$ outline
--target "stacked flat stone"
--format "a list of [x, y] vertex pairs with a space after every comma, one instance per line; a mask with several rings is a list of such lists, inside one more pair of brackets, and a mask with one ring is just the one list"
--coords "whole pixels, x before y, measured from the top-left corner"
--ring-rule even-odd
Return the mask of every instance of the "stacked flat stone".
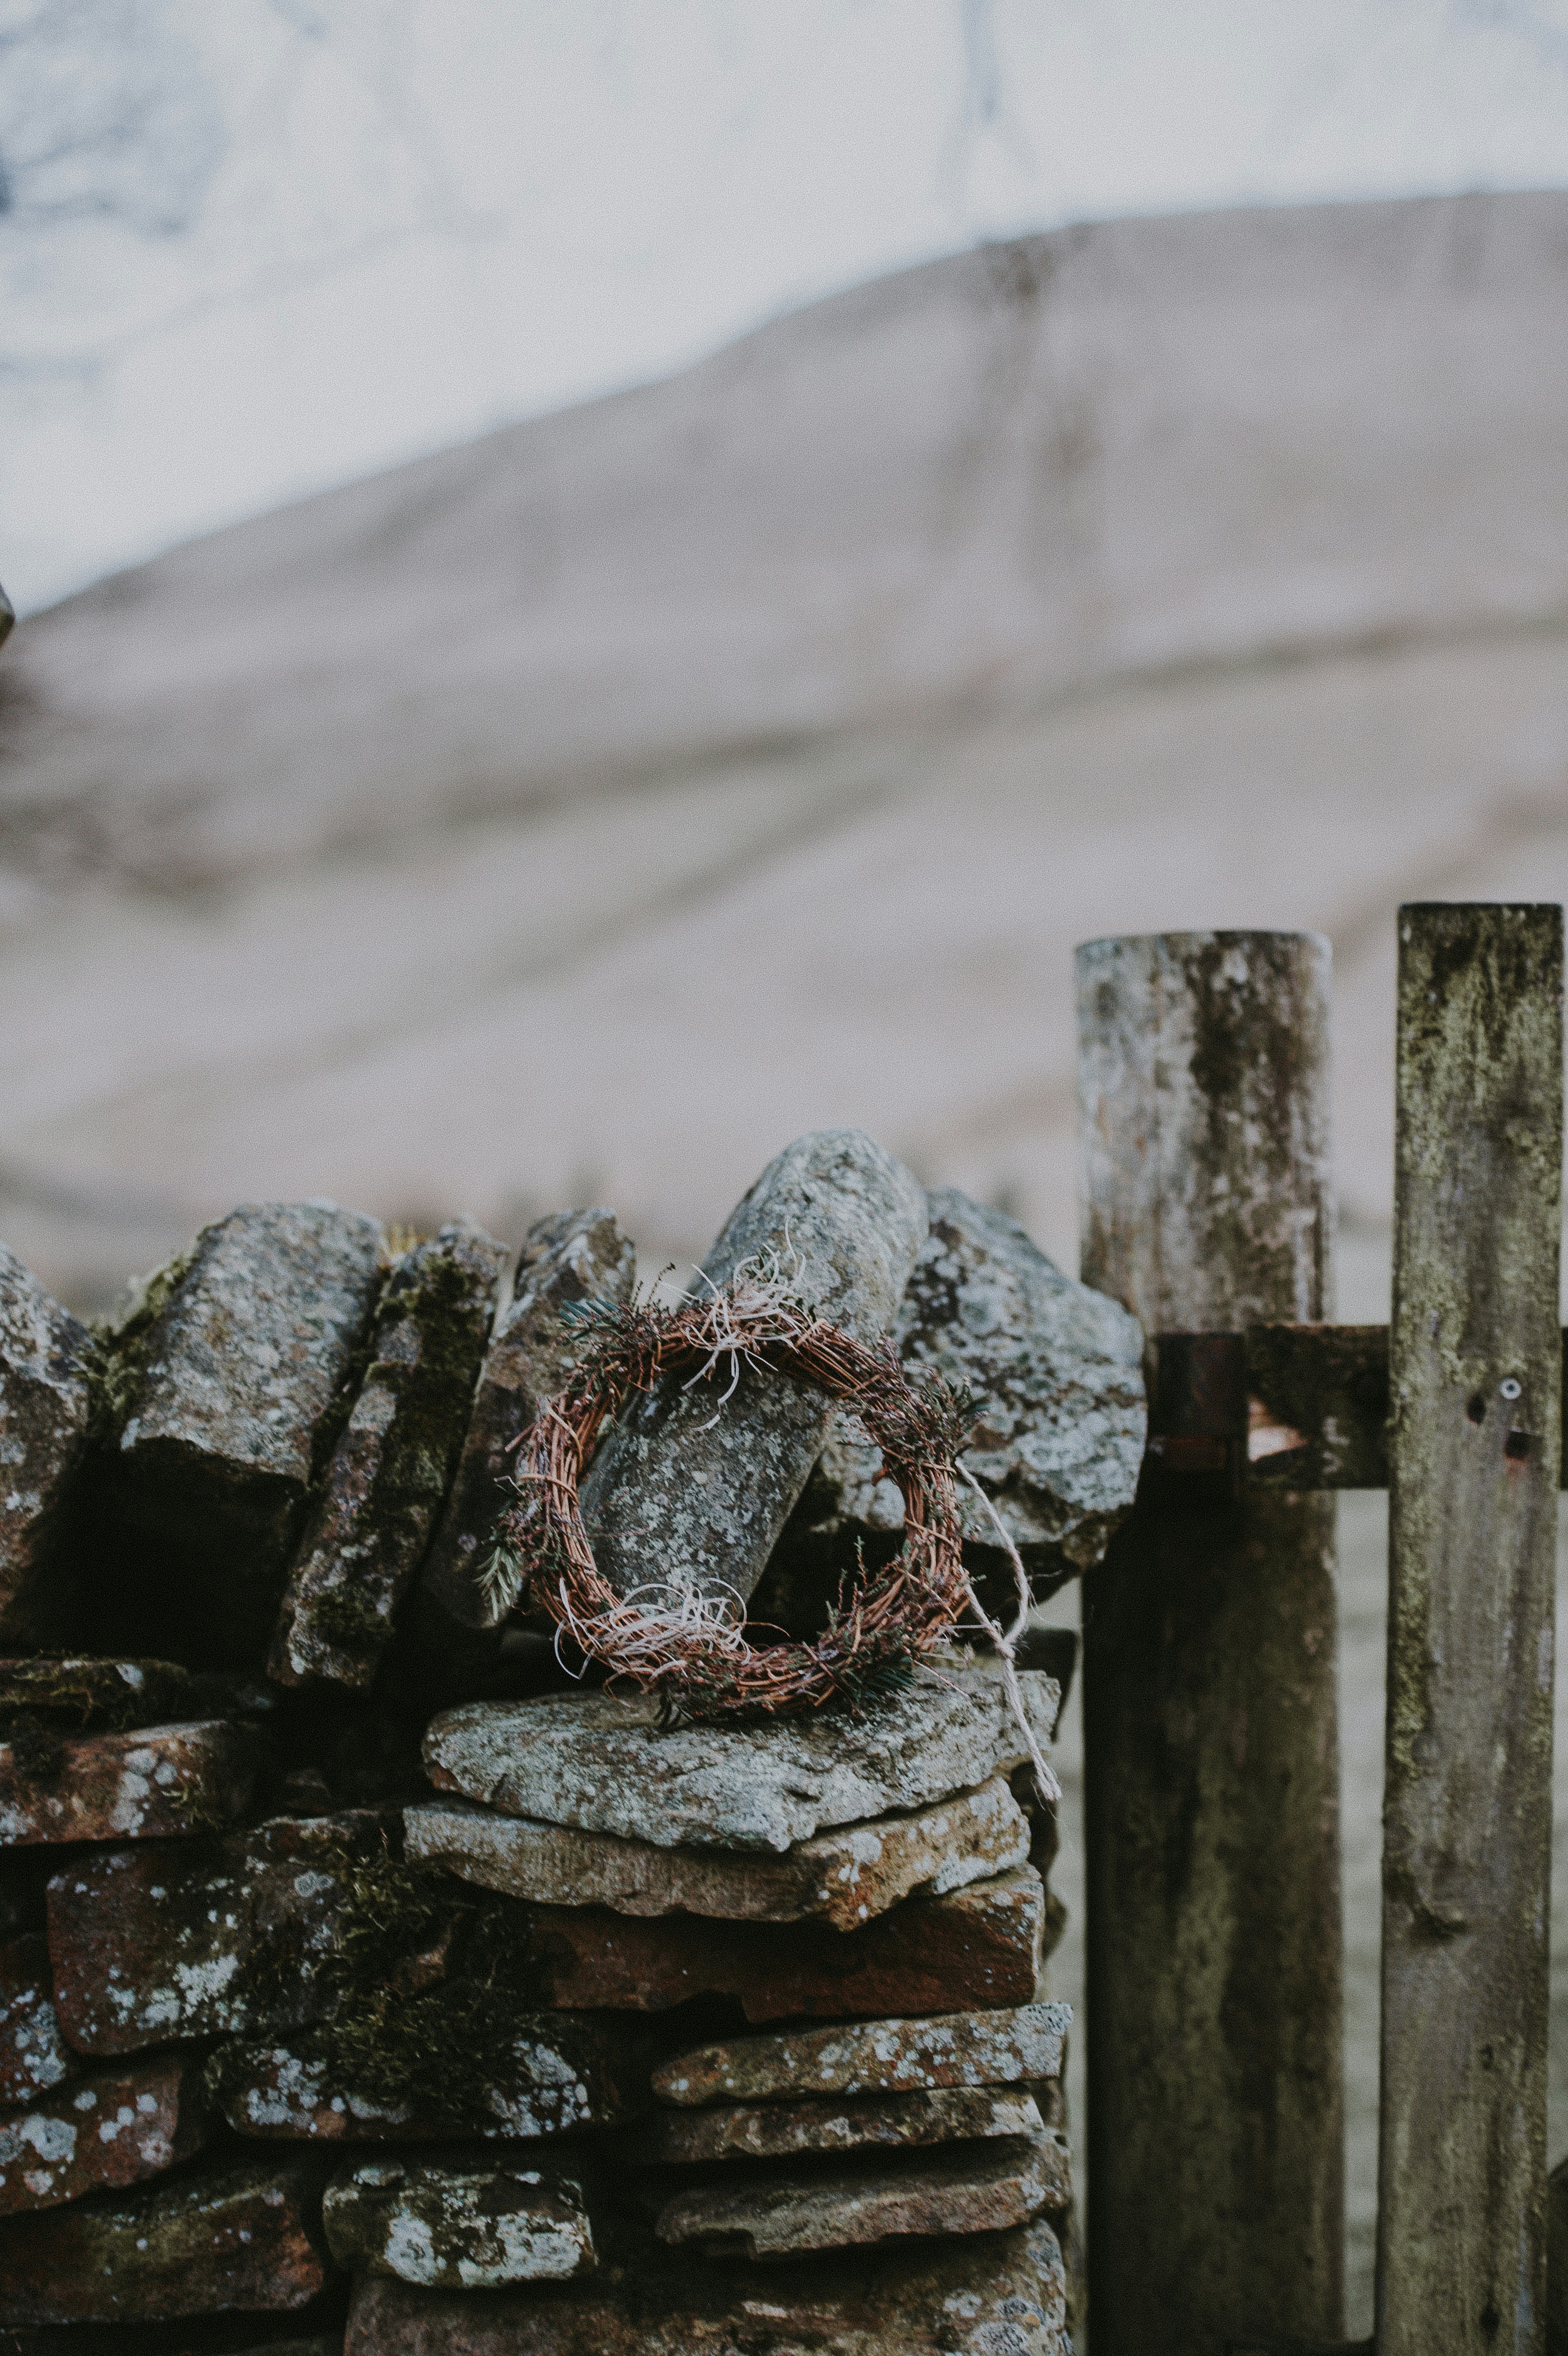
[[[451, 1478], [485, 1342], [500, 1248], [465, 1226], [394, 1256], [375, 1221], [319, 1203], [242, 1206], [136, 1291], [117, 1327], [91, 1337], [0, 1250], [0, 1631], [15, 1655], [0, 1661], [0, 2324], [15, 2334], [62, 2326], [155, 2329], [169, 2319], [249, 2315], [331, 2321], [336, 2272], [321, 2223], [322, 2163], [258, 2151], [231, 2132], [208, 2079], [216, 2039], [314, 2020], [335, 2001], [330, 1960], [353, 1878], [398, 1832], [396, 1808], [332, 1809], [325, 1774], [290, 1757], [342, 1740], [341, 1707], [305, 1700], [284, 1726], [285, 1694], [261, 1678], [270, 1641], [287, 1683], [307, 1665], [321, 1693], [368, 1685]], [[279, 1813], [301, 1783], [321, 1794], [327, 1814]]]
[[[773, 2355], [826, 2344], [858, 2356], [1055, 2356], [1063, 2344], [1061, 2229], [1069, 2192], [1059, 2075], [1065, 2015], [1047, 2001], [1041, 1966], [1062, 1918], [1042, 1878], [1054, 1847], [1054, 1792], [1038, 1790], [992, 1664], [955, 1654], [867, 1713], [753, 1726], [662, 1726], [658, 1708], [571, 1687], [539, 1632], [502, 1627], [477, 1578], [515, 1439], [572, 1366], [583, 1301], [627, 1298], [635, 1261], [608, 1211], [567, 1212], [538, 1224], [498, 1308], [499, 1246], [464, 1223], [399, 1252], [370, 1219], [321, 1202], [242, 1206], [138, 1289], [117, 1325], [91, 1335], [0, 1251], [0, 2334], [24, 2356], [74, 2345], [139, 2356], [261, 2345], [283, 2356]], [[976, 1468], [1030, 1558], [1091, 1559], [1133, 1487], [1136, 1330], [1104, 1315], [976, 1206], [933, 1196], [858, 1131], [803, 1138], [765, 1171], [713, 1247], [711, 1280], [760, 1254], [850, 1327], [965, 1379], [982, 1404]], [[855, 1545], [896, 1545], [896, 1519], [824, 1405], [748, 1370], [716, 1426], [713, 1398], [661, 1393], [618, 1426], [586, 1485], [613, 1577], [720, 1585], [766, 1622]], [[1049, 1740], [1059, 1687], [1025, 1675], [1034, 1730]]]
[[69, 1657], [0, 1662], [0, 2319], [11, 2327], [129, 2322], [229, 2309], [290, 2312], [315, 2303], [327, 2284], [309, 2173], [259, 2165], [229, 2148], [204, 2087], [202, 2039], [262, 1997], [244, 1968], [267, 1942], [293, 1961], [293, 2003], [306, 2006], [332, 1937], [333, 1907], [312, 1869], [337, 1850], [332, 1829], [287, 1819], [235, 1833], [264, 1769], [261, 1730], [240, 1718], [199, 1716], [200, 1683], [175, 1663]]
[[[995, 1668], [955, 1655], [860, 1716], [662, 1729], [656, 1708], [599, 1694], [458, 1707], [433, 1720], [424, 1748], [436, 1798], [404, 1810], [405, 1856], [500, 1898], [558, 2021], [642, 2023], [635, 2092], [591, 2164], [569, 2174], [514, 2153], [508, 2169], [373, 2159], [344, 2171], [327, 2198], [332, 2245], [358, 2274], [348, 2348], [571, 2351], [637, 2345], [638, 2319], [660, 2318], [658, 2348], [794, 2347], [806, 2304], [835, 2312], [846, 2344], [882, 2350], [985, 2350], [1009, 2317], [1017, 2348], [1052, 2356], [1067, 2343], [1060, 2232], [1072, 2198], [1060, 2089], [1068, 2008], [1042, 1999], [1047, 1895], [1036, 1863], [1054, 1847], [1055, 1790], [1040, 1793]], [[1036, 1738], [1050, 1741], [1061, 1696], [1054, 1679], [1029, 1671], [1020, 1680]], [[457, 2310], [452, 2293], [513, 2285], [504, 2323]], [[805, 2259], [775, 2314], [767, 2260]], [[871, 2275], [847, 2271], [853, 2251], [876, 2253]], [[526, 2299], [522, 2284], [577, 2285]], [[691, 2042], [699, 2023], [727, 2033]]]

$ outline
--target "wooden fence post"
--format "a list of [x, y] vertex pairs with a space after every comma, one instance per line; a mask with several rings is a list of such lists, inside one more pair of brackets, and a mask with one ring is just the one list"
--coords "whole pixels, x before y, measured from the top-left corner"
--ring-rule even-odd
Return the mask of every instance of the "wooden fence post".
[[1394, 1302], [1391, 1336], [1391, 1596], [1383, 1873], [1382, 2040], [1377, 2321], [1378, 2356], [1521, 2356], [1542, 2348], [1554, 1553], [1560, 1451], [1562, 1355], [1558, 1304], [1563, 1127], [1563, 916], [1558, 906], [1415, 905], [1400, 911]]
[[[1332, 1499], [1283, 1493], [1248, 1496], [1231, 1469], [1178, 1482], [1148, 1465], [1136, 1512], [1085, 1592], [1084, 1714], [1088, 1871], [1089, 2303], [1094, 2356], [1210, 2356], [1245, 2333], [1334, 2339], [1343, 2332], [1342, 1983]], [[1331, 1314], [1332, 1209], [1328, 1141], [1328, 946], [1318, 936], [1227, 932], [1097, 941], [1078, 951], [1083, 1278], [1132, 1308], [1150, 1333]]]

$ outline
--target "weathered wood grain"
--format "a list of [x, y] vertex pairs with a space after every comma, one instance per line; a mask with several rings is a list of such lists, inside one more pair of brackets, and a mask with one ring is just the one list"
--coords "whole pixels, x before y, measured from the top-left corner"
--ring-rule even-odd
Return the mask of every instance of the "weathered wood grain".
[[1391, 1592], [1383, 1873], [1382, 2044], [1377, 2324], [1379, 2356], [1540, 2355], [1545, 2321], [1545, 2126], [1554, 1559], [1563, 1355], [1558, 1324], [1563, 1059], [1563, 919], [1559, 907], [1417, 905], [1400, 912], [1394, 1291], [1391, 1343]]
[[[1095, 2356], [1210, 2356], [1237, 2334], [1342, 2334], [1341, 1975], [1332, 1505], [1327, 1497], [1253, 1494], [1221, 1466], [1182, 1477], [1149, 1466], [1136, 1513], [1085, 1591], [1090, 2269]], [[1097, 942], [1079, 950], [1084, 1278], [1132, 1308], [1151, 1333], [1320, 1319], [1330, 1312], [1327, 944], [1313, 936], [1221, 933]], [[1196, 1417], [1206, 1376], [1195, 1365], [1182, 1376]]]

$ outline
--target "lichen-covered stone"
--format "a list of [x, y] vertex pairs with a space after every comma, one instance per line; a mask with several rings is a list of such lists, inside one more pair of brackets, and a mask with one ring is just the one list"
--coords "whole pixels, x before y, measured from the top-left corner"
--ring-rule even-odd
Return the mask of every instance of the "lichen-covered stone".
[[[654, 1583], [696, 1588], [709, 1596], [748, 1600], [821, 1450], [827, 1424], [827, 1401], [786, 1375], [741, 1366], [733, 1395], [720, 1407], [732, 1371], [725, 1363], [690, 1389], [677, 1376], [634, 1401], [602, 1444], [583, 1484], [583, 1509], [601, 1572], [624, 1593]], [[875, 1340], [891, 1323], [928, 1225], [924, 1193], [905, 1167], [859, 1130], [835, 1130], [804, 1135], [774, 1159], [733, 1212], [703, 1263], [706, 1280], [721, 1286], [745, 1260], [774, 1262], [787, 1290], [862, 1341]]]
[[7, 1735], [17, 1719], [32, 1725], [59, 1719], [70, 1731], [104, 1728], [114, 1730], [193, 1720], [202, 1714], [195, 1705], [197, 1685], [184, 1667], [166, 1661], [79, 1655], [34, 1655], [24, 1658], [0, 1659], [0, 1738]]
[[207, 2118], [199, 2065], [177, 2055], [147, 2062], [127, 2070], [97, 2073], [13, 2112], [0, 2111], [0, 2216], [25, 2213], [126, 2187], [157, 2175], [193, 2156], [207, 2141]]
[[[655, 1702], [626, 1703], [603, 1693], [464, 1706], [437, 1716], [427, 1732], [423, 1754], [432, 1783], [509, 1814], [655, 1844], [783, 1852], [827, 1829], [926, 1805], [976, 1787], [1028, 1755], [998, 1678], [954, 1667], [923, 1667], [903, 1691], [853, 1716], [839, 1712], [770, 1719], [756, 1725], [702, 1724], [661, 1731]], [[1032, 1672], [1019, 1679], [1032, 1722], [1042, 1742], [1053, 1730], [1060, 1692], [1052, 1681]]]
[[181, 2181], [129, 2202], [69, 2206], [6, 2222], [4, 2240], [3, 2319], [12, 2326], [152, 2321], [234, 2311], [289, 2312], [306, 2306], [324, 2287], [328, 2275], [313, 2231], [318, 2175], [307, 2160], [293, 2159], [281, 2166], [251, 2163]]
[[394, 1613], [424, 1554], [457, 1463], [487, 1333], [503, 1248], [483, 1231], [458, 1222], [405, 1253], [393, 1267], [377, 1310], [366, 1373], [312, 1509], [282, 1602], [269, 1673], [285, 1686], [315, 1679], [359, 1689], [371, 1683], [392, 1629]]
[[517, 1934], [537, 1968], [541, 1992], [555, 2006], [664, 2010], [701, 1994], [738, 1997], [749, 2020], [930, 2012], [955, 2007], [1012, 2007], [1031, 2001], [1038, 1990], [1047, 1903], [1039, 1875], [1027, 1867], [943, 1897], [911, 1900], [849, 1933], [817, 1922], [779, 1929], [754, 1923], [723, 1923], [684, 1913], [647, 1922], [588, 1908], [529, 1907]]
[[714, 2044], [675, 2058], [655, 2072], [652, 2089], [660, 2101], [680, 2107], [722, 2102], [760, 2102], [785, 2097], [906, 2093], [944, 2088], [1013, 2084], [1059, 2077], [1072, 2008], [1052, 2002], [995, 2011], [973, 2011], [927, 2018], [857, 2022]]
[[635, 1248], [620, 1232], [612, 1211], [601, 1207], [556, 1213], [530, 1227], [518, 1260], [512, 1301], [497, 1323], [484, 1363], [456, 1472], [421, 1577], [421, 1588], [449, 1617], [463, 1625], [481, 1630], [496, 1624], [506, 1606], [484, 1590], [479, 1575], [498, 1514], [508, 1500], [500, 1484], [513, 1470], [512, 1445], [533, 1420], [541, 1403], [562, 1387], [575, 1360], [579, 1339], [562, 1313], [573, 1303], [598, 1299], [624, 1302], [635, 1281]]
[[381, 1850], [382, 1819], [368, 1811], [305, 1820], [283, 1817], [208, 1845], [148, 1845], [84, 1857], [53, 1878], [48, 1890], [48, 1937], [60, 2022], [72, 2047], [85, 2054], [115, 2055], [178, 2039], [299, 2024], [315, 2018], [329, 2001], [325, 1976], [355, 1866]]
[[63, 1585], [59, 1547], [66, 1506], [87, 1446], [91, 1411], [90, 1336], [84, 1327], [48, 1293], [5, 1247], [0, 1244], [0, 1638], [39, 1643], [69, 1622], [71, 1597]]
[[[1013, 1219], [950, 1188], [930, 1195], [930, 1233], [915, 1262], [892, 1329], [896, 1348], [910, 1373], [935, 1372], [972, 1394], [977, 1419], [963, 1462], [987, 1493], [1031, 1575], [1055, 1580], [1093, 1568], [1133, 1501], [1144, 1450], [1147, 1421], [1140, 1326], [1118, 1303], [1062, 1274]], [[902, 1530], [902, 1500], [892, 1482], [879, 1478], [880, 1454], [853, 1420], [835, 1409], [822, 1451], [785, 1538], [785, 1547], [816, 1546], [836, 1569], [848, 1560], [856, 1541], [896, 1537]], [[995, 1526], [972, 1491], [959, 1499], [965, 1541], [996, 1551]]]
[[667, 2113], [637, 2132], [631, 2156], [646, 2165], [709, 2165], [741, 2159], [763, 2159], [864, 2149], [898, 2148], [1040, 2136], [1046, 2125], [1035, 2098], [1027, 2092], [984, 2088], [956, 2089], [839, 2102], [824, 2101], [784, 2102]]
[[766, 2271], [667, 2252], [633, 2271], [611, 2265], [580, 2286], [486, 2297], [430, 2292], [384, 2278], [364, 2278], [355, 2289], [343, 2356], [804, 2356], [804, 2351], [832, 2351], [832, 2356], [1068, 2356], [1064, 2267], [1056, 2236], [1042, 2219], [1027, 2227], [921, 2247], [862, 2248], [852, 2254], [808, 2257]]
[[155, 1278], [110, 1342], [105, 1395], [111, 1424], [98, 1503], [102, 1556], [92, 1595], [104, 1621], [182, 1660], [208, 1667], [251, 1667], [263, 1656], [321, 1440], [357, 1359], [381, 1282], [382, 1236], [375, 1221], [325, 1202], [244, 1205], [201, 1233], [190, 1253]]
[[223, 2051], [212, 2068], [221, 2106], [231, 2126], [246, 2136], [301, 2138], [322, 2142], [543, 2137], [620, 2123], [647, 2109], [645, 2058], [594, 2019], [518, 2012], [493, 2026], [481, 2051], [464, 2042], [461, 2025], [448, 2029], [440, 2006], [424, 2007], [417, 2080], [392, 2090], [361, 2084], [327, 2028], [305, 2029], [279, 2040]]
[[232, 1823], [246, 1805], [258, 1777], [260, 1756], [257, 1731], [242, 1723], [218, 1720], [69, 1737], [45, 1759], [37, 1757], [37, 1738], [0, 1742], [0, 1846], [155, 1838], [213, 1831]]
[[77, 2065], [64, 2040], [52, 1995], [48, 1948], [43, 1936], [28, 1933], [0, 1945], [0, 2105], [27, 2103], [70, 2079]]
[[336, 2175], [324, 2196], [322, 2222], [336, 2263], [354, 2274], [389, 2276], [429, 2288], [479, 2290], [528, 2282], [569, 2280], [594, 2272], [596, 2254], [581, 2179], [567, 2172], [529, 2164], [527, 2158], [487, 2155], [480, 2160], [406, 2161], [391, 2158], [368, 2158], [348, 2164]]
[[832, 2172], [795, 2179], [769, 2174], [737, 2182], [720, 2182], [677, 2193], [660, 2210], [655, 2231], [666, 2244], [694, 2246], [710, 2254], [766, 2258], [914, 2236], [992, 2233], [1027, 2223], [1045, 2211], [1062, 2211], [1072, 2196], [1064, 2136], [1046, 2130], [1034, 2138], [965, 2151], [914, 2153], [869, 2172]]
[[974, 1791], [905, 1815], [837, 1828], [777, 1856], [677, 1849], [509, 1816], [470, 1802], [420, 1804], [405, 1812], [405, 1836], [410, 1857], [443, 1865], [465, 1879], [514, 1895], [565, 1906], [599, 1904], [636, 1915], [690, 1914], [783, 1923], [817, 1919], [848, 1931], [884, 1912], [918, 1888], [944, 1893], [1027, 1861], [1030, 1847], [1030, 1826], [1004, 1779], [997, 1775]]

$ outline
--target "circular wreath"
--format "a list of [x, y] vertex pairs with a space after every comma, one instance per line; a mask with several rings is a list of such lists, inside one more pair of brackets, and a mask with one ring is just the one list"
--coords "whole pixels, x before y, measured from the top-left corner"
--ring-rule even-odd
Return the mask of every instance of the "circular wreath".
[[[527, 1597], [613, 1679], [664, 1694], [692, 1716], [742, 1709], [804, 1710], [842, 1700], [853, 1705], [895, 1688], [956, 1622], [969, 1599], [962, 1558], [955, 1471], [970, 1418], [969, 1400], [937, 1378], [912, 1385], [889, 1342], [866, 1345], [786, 1292], [775, 1263], [745, 1266], [709, 1298], [663, 1309], [647, 1301], [578, 1302], [569, 1313], [583, 1342], [571, 1382], [544, 1406], [517, 1445], [516, 1503], [501, 1516], [484, 1582], [497, 1607]], [[622, 1594], [598, 1570], [580, 1508], [579, 1483], [603, 1427], [635, 1392], [649, 1392], [666, 1376], [687, 1376], [687, 1389], [728, 1365], [730, 1379], [717, 1411], [736, 1390], [742, 1365], [784, 1374], [838, 1402], [860, 1420], [905, 1501], [905, 1540], [894, 1561], [869, 1580], [862, 1569], [816, 1640], [753, 1645], [745, 1636], [745, 1601], [733, 1592], [717, 1597], [670, 1580]]]

